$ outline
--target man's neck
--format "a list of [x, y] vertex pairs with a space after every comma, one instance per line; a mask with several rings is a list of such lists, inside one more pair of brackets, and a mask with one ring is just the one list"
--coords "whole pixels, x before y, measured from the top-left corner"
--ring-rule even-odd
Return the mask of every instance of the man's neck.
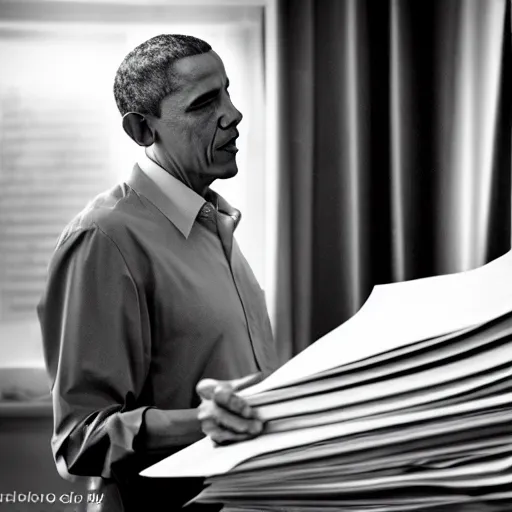
[[204, 198], [206, 198], [210, 186], [213, 181], [211, 178], [205, 178], [196, 173], [191, 173], [187, 172], [169, 158], [164, 158], [166, 157], [157, 150], [159, 149], [152, 146], [145, 149], [146, 155], [148, 158], [161, 167], [172, 176], [180, 181], [189, 188], [193, 190], [198, 194]]

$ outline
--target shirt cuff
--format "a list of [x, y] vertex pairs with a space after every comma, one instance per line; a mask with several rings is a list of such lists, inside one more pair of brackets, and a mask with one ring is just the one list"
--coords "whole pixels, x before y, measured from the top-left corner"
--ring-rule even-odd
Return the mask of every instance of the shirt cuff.
[[138, 441], [140, 438], [139, 434], [143, 433], [145, 412], [150, 409], [155, 407], [147, 406], [130, 411], [122, 412], [112, 415], [109, 419], [109, 424], [108, 431], [110, 439], [109, 454], [108, 452], [103, 471], [101, 476], [107, 478], [111, 478], [111, 466], [116, 463], [119, 462], [135, 452], [140, 443]]

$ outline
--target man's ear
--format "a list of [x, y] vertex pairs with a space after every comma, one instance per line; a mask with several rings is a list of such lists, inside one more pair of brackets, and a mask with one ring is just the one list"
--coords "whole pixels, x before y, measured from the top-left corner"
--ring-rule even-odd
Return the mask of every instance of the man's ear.
[[154, 131], [147, 121], [147, 119], [141, 114], [134, 112], [128, 112], [123, 116], [122, 123], [123, 128], [128, 135], [140, 146], [149, 147], [155, 142], [155, 136]]

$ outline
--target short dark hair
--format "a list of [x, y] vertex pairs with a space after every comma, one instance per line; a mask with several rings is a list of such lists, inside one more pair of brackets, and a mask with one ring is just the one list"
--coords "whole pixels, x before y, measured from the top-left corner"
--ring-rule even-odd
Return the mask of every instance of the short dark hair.
[[117, 71], [114, 82], [114, 95], [117, 106], [122, 116], [129, 112], [137, 112], [141, 114], [149, 114], [160, 117], [160, 104], [163, 99], [174, 91], [170, 66], [176, 61], [183, 58], [208, 52], [213, 48], [203, 40], [191, 36], [175, 34], [165, 34], [154, 37], [139, 45], [126, 56]]

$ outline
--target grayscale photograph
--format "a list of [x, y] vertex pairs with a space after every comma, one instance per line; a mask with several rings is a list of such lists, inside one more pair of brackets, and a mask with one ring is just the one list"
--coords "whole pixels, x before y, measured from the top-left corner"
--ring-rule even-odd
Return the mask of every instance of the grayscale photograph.
[[512, 512], [512, 0], [0, 0], [0, 512]]

